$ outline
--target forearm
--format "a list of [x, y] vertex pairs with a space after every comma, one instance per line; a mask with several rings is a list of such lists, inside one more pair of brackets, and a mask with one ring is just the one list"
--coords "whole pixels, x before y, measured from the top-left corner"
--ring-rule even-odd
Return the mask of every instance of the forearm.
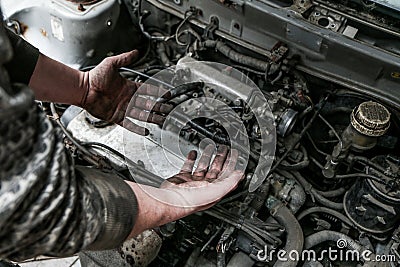
[[8, 72], [13, 83], [19, 83], [28, 84], [34, 92], [36, 100], [77, 105], [80, 106], [87, 92], [88, 86], [88, 74], [71, 68], [40, 53], [39, 50], [11, 31], [7, 30], [7, 34], [11, 42], [13, 49], [13, 59], [5, 65]]
[[29, 83], [30, 88], [34, 91], [36, 100], [81, 106], [85, 98], [88, 91], [89, 82], [88, 81], [88, 74], [69, 67], [42, 54], [40, 54]]
[[222, 197], [235, 188], [237, 184], [243, 177], [243, 173], [239, 171], [234, 171], [229, 178], [214, 182], [210, 188], [210, 183], [205, 181], [197, 182], [190, 187], [183, 187], [172, 185], [162, 188], [156, 188], [131, 182], [127, 182], [137, 197], [137, 202], [138, 206], [137, 211], [138, 215], [133, 229], [129, 237], [133, 237], [146, 230], [180, 219], [193, 213], [199, 211], [209, 208], [219, 201]]
[[[138, 206], [137, 213], [138, 213], [134, 228], [128, 238], [133, 238], [144, 231], [176, 220], [180, 218], [179, 214], [171, 214], [168, 210], [168, 206], [161, 202], [156, 199], [158, 189], [141, 185], [131, 182], [127, 182], [130, 186], [132, 190], [135, 194], [137, 198]], [[145, 193], [144, 189], [148, 189]]]
[[[8, 154], [0, 153], [0, 258], [21, 260], [34, 257], [42, 254], [60, 256], [70, 255], [85, 249], [109, 249], [117, 247], [126, 239], [133, 227], [136, 216], [136, 199], [132, 190], [118, 177], [87, 168], [80, 168], [76, 174], [72, 160], [63, 145], [61, 131], [56, 129], [43, 113], [38, 112], [31, 93], [25, 88], [11, 100], [0, 113], [0, 127], [3, 133], [0, 137], [0, 147]], [[9, 99], [7, 95], [0, 95], [0, 99]]]

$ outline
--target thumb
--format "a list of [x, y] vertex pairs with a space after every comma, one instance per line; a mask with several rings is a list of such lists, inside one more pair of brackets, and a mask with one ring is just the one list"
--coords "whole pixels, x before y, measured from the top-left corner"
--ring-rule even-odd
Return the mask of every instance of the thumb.
[[138, 50], [132, 50], [132, 51], [124, 53], [111, 57], [111, 59], [113, 63], [114, 66], [118, 68], [124, 67], [129, 65], [132, 64], [137, 57], [139, 53]]

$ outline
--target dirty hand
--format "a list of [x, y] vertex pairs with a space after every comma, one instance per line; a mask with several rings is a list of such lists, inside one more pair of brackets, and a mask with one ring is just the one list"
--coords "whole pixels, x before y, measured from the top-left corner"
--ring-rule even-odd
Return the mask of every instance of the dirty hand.
[[[139, 120], [162, 125], [166, 115], [173, 109], [172, 105], [157, 103], [145, 96], [151, 96], [155, 98], [161, 97], [168, 98], [168, 94], [167, 90], [145, 84], [136, 83], [122, 77], [119, 73], [119, 68], [129, 66], [138, 55], [138, 50], [133, 51], [106, 58], [97, 66], [88, 72], [85, 72], [84, 85], [87, 89], [86, 94], [82, 101], [81, 106], [94, 116], [100, 119], [110, 122], [119, 124], [131, 131], [143, 135], [148, 135], [148, 130], [135, 124], [128, 119], [125, 118], [125, 114], [129, 117]], [[131, 103], [132, 96], [134, 98]]]
[[138, 216], [134, 228], [131, 233], [130, 237], [133, 237], [145, 230], [159, 226], [176, 220], [191, 214], [208, 208], [214, 205], [228, 193], [237, 187], [238, 183], [242, 180], [244, 176], [243, 172], [236, 169], [236, 165], [238, 158], [238, 151], [232, 150], [228, 155], [228, 148], [225, 146], [219, 146], [214, 162], [210, 163], [214, 150], [213, 146], [207, 146], [200, 159], [197, 168], [193, 171], [195, 161], [197, 156], [195, 151], [190, 152], [179, 174], [170, 178], [159, 188], [150, 187], [128, 182], [135, 193], [138, 201]]

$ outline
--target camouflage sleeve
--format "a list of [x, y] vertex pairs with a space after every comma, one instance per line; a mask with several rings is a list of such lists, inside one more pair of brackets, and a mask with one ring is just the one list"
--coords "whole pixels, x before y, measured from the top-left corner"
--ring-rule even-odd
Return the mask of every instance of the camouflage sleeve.
[[79, 167], [75, 169], [73, 160], [63, 146], [60, 130], [54, 127], [44, 114], [39, 112], [33, 100], [32, 91], [26, 88], [19, 87], [13, 95], [8, 94], [0, 87], [0, 259], [24, 260], [39, 255], [66, 256], [82, 250], [112, 249], [118, 246], [126, 239], [134, 224], [137, 212], [137, 203], [134, 193], [123, 180], [86, 167]]

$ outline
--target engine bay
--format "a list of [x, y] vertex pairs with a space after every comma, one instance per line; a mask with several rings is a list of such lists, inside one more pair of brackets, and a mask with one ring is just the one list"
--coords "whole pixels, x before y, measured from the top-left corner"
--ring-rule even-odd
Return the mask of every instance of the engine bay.
[[[64, 112], [62, 122], [77, 140], [65, 143], [80, 161], [89, 161], [75, 146], [73, 142], [84, 142], [86, 149], [95, 151], [99, 156], [88, 163], [104, 167], [110, 165], [127, 178], [155, 186], [174, 171], [168, 167], [175, 159], [160, 157], [164, 149], [176, 159], [193, 149], [202, 150], [207, 143], [228, 145], [241, 151], [246, 177], [238, 188], [210, 209], [160, 227], [157, 231], [164, 241], [153, 266], [400, 266], [400, 116], [400, 5], [397, 1], [331, 0], [146, 0], [96, 0], [39, 0], [14, 2], [10, 0], [1, 2], [8, 25], [47, 54], [69, 65], [85, 70], [92, 68], [104, 57], [132, 48], [139, 49], [141, 56], [131, 67], [122, 69], [121, 74], [132, 80], [170, 89], [174, 98], [170, 101], [176, 108], [161, 128], [153, 127], [145, 142], [147, 152], [140, 155], [130, 147], [143, 143], [103, 122], [76, 108], [59, 105], [57, 109]], [[164, 161], [162, 165], [149, 170], [143, 156], [153, 162]], [[334, 247], [333, 257], [325, 253]]]

